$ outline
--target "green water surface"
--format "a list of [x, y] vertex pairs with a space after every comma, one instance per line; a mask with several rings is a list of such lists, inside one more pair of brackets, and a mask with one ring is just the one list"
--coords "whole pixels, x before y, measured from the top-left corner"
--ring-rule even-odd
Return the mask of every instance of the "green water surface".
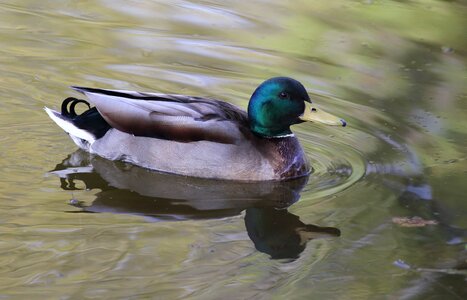
[[[0, 299], [465, 299], [467, 295], [466, 269], [467, 187], [467, 7], [464, 1], [170, 1], [43, 1], [0, 1]], [[288, 76], [303, 82], [313, 100], [348, 122], [347, 128], [329, 128], [307, 123], [293, 126], [315, 170], [309, 178], [284, 184], [240, 184], [208, 181], [154, 173], [122, 163], [115, 163], [77, 151], [71, 139], [46, 116], [43, 107], [59, 108], [62, 99], [78, 95], [67, 87], [71, 85], [205, 96], [228, 101], [245, 109], [251, 92], [267, 77]], [[431, 223], [420, 227], [408, 227], [397, 219], [419, 217]]]

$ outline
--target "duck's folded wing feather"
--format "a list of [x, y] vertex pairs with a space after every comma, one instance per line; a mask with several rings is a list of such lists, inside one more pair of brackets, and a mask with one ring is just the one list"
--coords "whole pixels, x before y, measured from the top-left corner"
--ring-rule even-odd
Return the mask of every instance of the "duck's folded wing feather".
[[182, 142], [199, 141], [204, 140], [222, 143], [234, 143], [240, 138], [241, 133], [248, 123], [246, 113], [233, 105], [220, 101], [202, 98], [179, 95], [171, 95], [152, 93], [142, 93], [126, 91], [118, 91], [77, 87], [72, 88], [86, 95], [90, 101], [95, 105], [102, 116], [112, 127], [137, 136], [143, 136], [159, 138]]

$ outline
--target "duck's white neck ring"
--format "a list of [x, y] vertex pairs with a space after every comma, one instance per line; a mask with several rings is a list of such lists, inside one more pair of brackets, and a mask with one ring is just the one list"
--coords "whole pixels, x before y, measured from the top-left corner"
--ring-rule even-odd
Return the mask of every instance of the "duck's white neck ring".
[[275, 136], [263, 136], [266, 138], [271, 138], [273, 139], [278, 138], [293, 137], [295, 136], [294, 133], [290, 133], [288, 134], [281, 135]]

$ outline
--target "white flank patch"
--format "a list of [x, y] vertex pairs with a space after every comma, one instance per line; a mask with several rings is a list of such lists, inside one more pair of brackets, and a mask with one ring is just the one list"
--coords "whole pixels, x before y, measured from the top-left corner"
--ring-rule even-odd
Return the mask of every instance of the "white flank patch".
[[[86, 131], [77, 127], [72, 123], [57, 116], [61, 114], [57, 112], [46, 107], [44, 107], [44, 109], [49, 116], [56, 124], [73, 137], [76, 137], [84, 140], [91, 144], [95, 141], [95, 137], [93, 135]], [[77, 145], [81, 147], [83, 146], [81, 145]], [[74, 138], [73, 140], [76, 142]]]

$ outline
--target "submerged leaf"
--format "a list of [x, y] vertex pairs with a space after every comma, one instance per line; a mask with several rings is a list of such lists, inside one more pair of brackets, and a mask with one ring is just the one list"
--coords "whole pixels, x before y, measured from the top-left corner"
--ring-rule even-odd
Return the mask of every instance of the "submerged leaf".
[[415, 216], [411, 218], [409, 217], [394, 217], [392, 220], [393, 223], [398, 225], [402, 227], [423, 227], [427, 225], [437, 225], [439, 221], [433, 220], [426, 220], [420, 217], [416, 216]]

